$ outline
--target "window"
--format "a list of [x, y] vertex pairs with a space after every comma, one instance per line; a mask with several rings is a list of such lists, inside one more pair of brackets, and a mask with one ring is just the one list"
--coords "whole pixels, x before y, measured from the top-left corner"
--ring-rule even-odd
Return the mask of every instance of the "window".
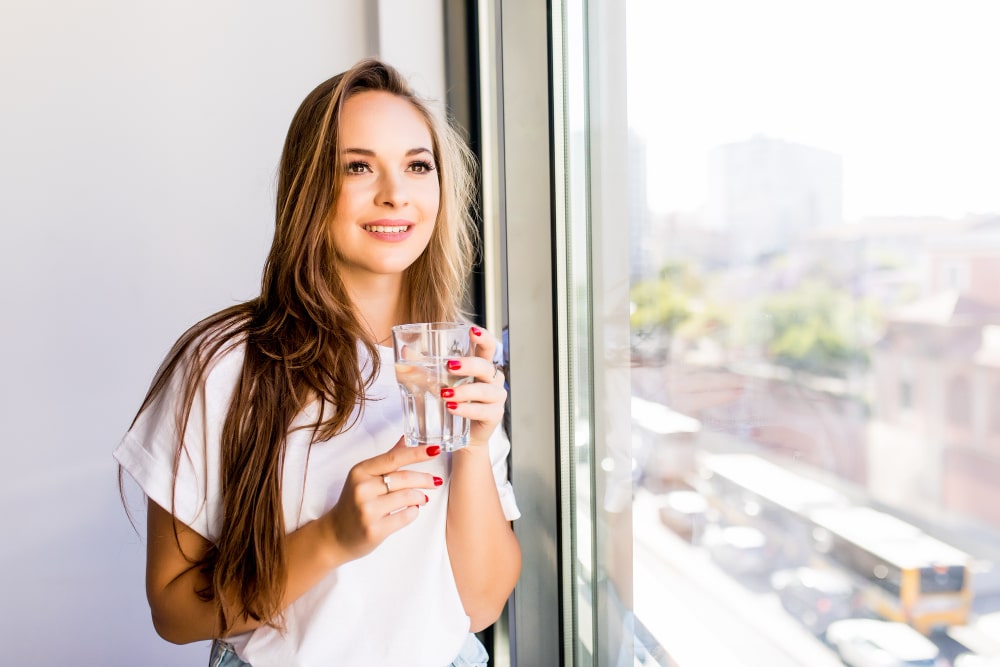
[[[837, 664], [838, 649], [822, 640], [829, 624], [852, 617], [900, 620], [931, 636], [946, 659], [988, 637], [988, 615], [1000, 613], [1000, 549], [1000, 459], [948, 441], [950, 421], [987, 405], [997, 356], [986, 334], [1000, 326], [993, 268], [1000, 257], [1000, 199], [997, 194], [1000, 102], [992, 93], [1000, 52], [986, 3], [841, 2], [820, 7], [783, 0], [682, 2], [670, 0], [560, 0], [548, 4], [497, 0], [498, 80], [512, 369], [513, 469], [524, 516], [517, 527], [527, 559], [511, 617], [512, 664], [673, 665], [744, 664], [747, 654], [768, 665]], [[947, 625], [964, 644], [939, 642], [932, 630]], [[923, 590], [943, 575], [949, 585]]]
[[899, 385], [899, 404], [902, 409], [909, 409], [913, 407], [913, 389], [912, 382], [907, 379], [901, 379]]
[[968, 264], [961, 262], [949, 261], [942, 264], [941, 271], [941, 279], [945, 288], [959, 290], [967, 290], [970, 285], [970, 273]]
[[971, 417], [971, 392], [969, 380], [962, 375], [951, 379], [948, 385], [946, 401], [948, 422], [953, 426], [960, 428], [969, 428]]
[[[508, 233], [509, 273], [525, 283], [509, 291], [511, 303], [537, 296], [538, 279], [551, 281], [557, 401], [539, 405], [557, 410], [559, 499], [556, 579], [560, 582], [561, 665], [738, 665], [747, 654], [768, 665], [835, 664], [838, 650], [821, 639], [830, 622], [854, 616], [909, 622], [925, 633], [947, 624], [972, 643], [986, 632], [981, 615], [1000, 612], [1000, 586], [968, 569], [1000, 563], [1000, 490], [976, 483], [981, 503], [961, 502], [943, 489], [962, 489], [964, 476], [1000, 479], [1000, 461], [965, 462], [940, 435], [951, 417], [967, 419], [979, 385], [965, 383], [965, 400], [947, 400], [952, 372], [972, 377], [979, 330], [1000, 323], [982, 272], [962, 269], [932, 276], [933, 268], [1000, 248], [1000, 201], [996, 193], [1000, 103], [990, 91], [1000, 53], [985, 3], [837, 3], [821, 7], [780, 0], [698, 2], [566, 0], [550, 3], [552, 133], [534, 141], [550, 147], [552, 232], [522, 263], [516, 250], [527, 242]], [[850, 583], [841, 598], [814, 596], [807, 614], [778, 589], [792, 574], [802, 582], [834, 577]], [[542, 60], [503, 49], [504, 81]], [[961, 586], [926, 598], [920, 584], [941, 570]], [[511, 316], [512, 366], [518, 363], [517, 322]], [[531, 100], [504, 94], [505, 114]], [[529, 3], [505, 3], [503, 16], [524, 10]], [[899, 405], [919, 415], [915, 420], [896, 420]], [[912, 375], [882, 375], [909, 364]]]

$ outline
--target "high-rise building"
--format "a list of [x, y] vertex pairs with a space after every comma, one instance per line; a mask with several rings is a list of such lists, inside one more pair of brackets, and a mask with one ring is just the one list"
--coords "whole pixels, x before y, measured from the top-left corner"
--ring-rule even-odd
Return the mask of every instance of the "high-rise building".
[[840, 223], [842, 219], [842, 169], [840, 156], [828, 151], [762, 136], [756, 136], [749, 140], [717, 146], [711, 153], [706, 222], [709, 227], [726, 233], [729, 258], [732, 263], [752, 262], [763, 256], [787, 249], [789, 245], [818, 228]]

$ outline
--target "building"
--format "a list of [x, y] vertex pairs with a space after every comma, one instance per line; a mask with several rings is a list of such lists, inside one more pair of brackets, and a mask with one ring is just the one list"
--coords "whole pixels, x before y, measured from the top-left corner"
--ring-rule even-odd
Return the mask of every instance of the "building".
[[888, 319], [885, 335], [873, 351], [874, 401], [868, 449], [869, 490], [880, 500], [911, 508], [935, 503], [950, 511], [1000, 528], [1000, 425], [1000, 295], [996, 287], [1000, 278], [1000, 220], [994, 218], [928, 244], [928, 296], [896, 310]]
[[724, 231], [729, 238], [730, 262], [745, 263], [787, 248], [810, 232], [842, 222], [842, 167], [840, 157], [828, 151], [762, 136], [756, 136], [750, 140], [717, 146], [711, 153], [707, 210], [707, 223], [710, 228]]

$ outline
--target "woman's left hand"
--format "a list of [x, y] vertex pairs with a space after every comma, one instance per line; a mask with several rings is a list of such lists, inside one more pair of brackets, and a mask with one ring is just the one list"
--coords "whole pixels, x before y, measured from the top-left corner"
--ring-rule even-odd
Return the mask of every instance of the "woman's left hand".
[[487, 330], [474, 326], [469, 328], [475, 356], [452, 359], [447, 363], [451, 374], [474, 378], [473, 382], [441, 390], [441, 395], [447, 402], [447, 408], [452, 414], [470, 419], [470, 446], [485, 445], [503, 417], [507, 392], [504, 386], [505, 377], [500, 367], [493, 362], [498, 348], [497, 339]]

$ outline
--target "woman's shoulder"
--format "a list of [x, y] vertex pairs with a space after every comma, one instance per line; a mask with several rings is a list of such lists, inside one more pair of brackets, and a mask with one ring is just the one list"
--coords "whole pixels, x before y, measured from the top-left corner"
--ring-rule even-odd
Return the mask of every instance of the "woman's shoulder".
[[244, 308], [234, 307], [214, 314], [201, 320], [190, 327], [179, 337], [162, 363], [154, 383], [154, 387], [158, 385], [191, 382], [201, 384], [213, 377], [226, 376], [238, 373], [242, 366], [246, 351], [247, 327], [250, 319]]

